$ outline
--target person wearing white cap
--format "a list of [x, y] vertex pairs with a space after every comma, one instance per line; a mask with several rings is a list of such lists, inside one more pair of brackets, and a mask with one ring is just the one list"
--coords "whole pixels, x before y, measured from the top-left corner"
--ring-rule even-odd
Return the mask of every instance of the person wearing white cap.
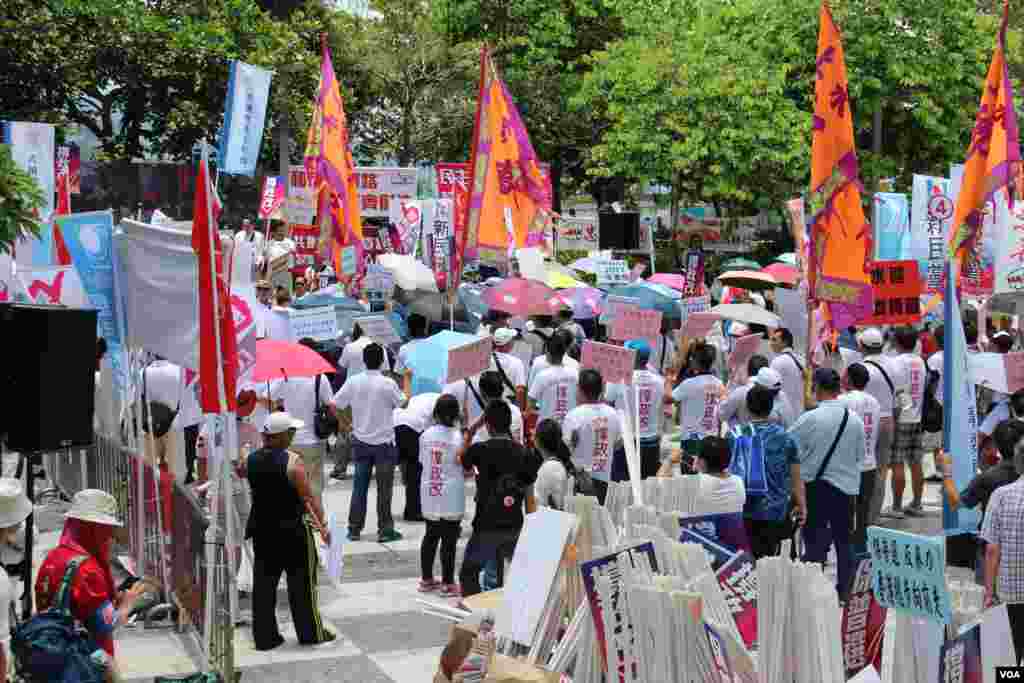
[[[144, 594], [145, 582], [138, 582], [131, 588], [120, 593], [116, 590], [110, 566], [116, 528], [121, 527], [116, 499], [109, 493], [96, 489], [85, 489], [74, 495], [58, 545], [48, 553], [38, 571], [34, 588], [37, 612], [43, 612], [55, 607], [62, 583], [69, 578], [69, 608], [76, 621], [83, 625], [100, 649], [92, 655], [94, 661], [114, 671], [114, 631], [127, 620]], [[19, 511], [6, 520], [14, 524], [24, 514], [26, 501], [20, 501], [11, 484], [4, 484], [8, 498], [13, 498], [10, 505]]]
[[264, 447], [248, 455], [240, 469], [249, 482], [252, 493], [252, 508], [247, 522], [245, 538], [253, 541], [253, 590], [252, 629], [255, 648], [260, 651], [273, 649], [285, 642], [279, 631], [276, 614], [277, 589], [282, 573], [286, 574], [292, 619], [299, 643], [313, 645], [334, 640], [335, 635], [324, 627], [317, 603], [317, 578], [318, 556], [311, 522], [320, 529], [324, 542], [329, 545], [331, 541], [320, 502], [313, 493], [301, 455], [288, 450], [296, 434], [305, 424], [285, 411], [271, 413], [262, 428]]
[[803, 356], [795, 352], [793, 348], [794, 337], [789, 329], [781, 328], [771, 332], [770, 341], [772, 350], [776, 355], [770, 365], [771, 369], [778, 373], [782, 380], [782, 391], [785, 395], [791, 407], [795, 409], [794, 417], [802, 413], [804, 408], [805, 376], [807, 369], [807, 361]]
[[782, 388], [782, 380], [779, 374], [768, 366], [768, 360], [760, 354], [755, 354], [748, 360], [747, 373], [749, 378], [747, 383], [732, 390], [720, 408], [720, 420], [729, 423], [730, 427], [736, 427], [750, 423], [753, 419], [747, 407], [746, 398], [753, 386], [760, 386], [775, 392], [773, 404], [769, 419], [787, 429], [795, 419], [795, 415]]
[[[19, 480], [10, 478], [0, 478], [0, 545], [7, 545], [15, 542], [22, 524], [32, 512], [33, 508], [31, 503], [25, 495]], [[14, 587], [4, 568], [0, 565], [0, 671], [7, 672], [8, 652], [11, 629], [10, 618], [11, 606], [16, 598]]]
[[504, 327], [495, 330], [492, 335], [493, 341], [493, 351], [490, 369], [497, 371], [501, 376], [508, 400], [514, 401], [521, 411], [526, 409], [527, 374], [523, 361], [510, 353], [518, 335], [515, 330]]

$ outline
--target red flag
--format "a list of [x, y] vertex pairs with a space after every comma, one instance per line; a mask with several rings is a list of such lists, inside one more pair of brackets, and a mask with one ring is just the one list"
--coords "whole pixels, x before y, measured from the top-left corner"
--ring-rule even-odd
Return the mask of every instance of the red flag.
[[[57, 197], [57, 202], [53, 216], [62, 216], [71, 214], [70, 199], [71, 192], [70, 175], [70, 148], [62, 146], [57, 148], [55, 158], [55, 174]], [[54, 221], [53, 232], [55, 259], [57, 265], [71, 265], [71, 258], [63, 239], [59, 226]]]
[[220, 413], [236, 410], [236, 386], [238, 362], [236, 337], [229, 291], [224, 270], [216, 222], [221, 210], [220, 200], [210, 183], [205, 146], [197, 173], [193, 218], [192, 245], [197, 257], [199, 304], [199, 323], [200, 357], [199, 370], [200, 402], [204, 413]]

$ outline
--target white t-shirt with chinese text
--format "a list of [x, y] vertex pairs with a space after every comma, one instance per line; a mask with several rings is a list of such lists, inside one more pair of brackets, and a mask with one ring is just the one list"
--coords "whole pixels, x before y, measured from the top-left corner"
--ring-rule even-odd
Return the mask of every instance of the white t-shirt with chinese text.
[[592, 478], [606, 482], [610, 480], [610, 472], [615, 444], [621, 440], [622, 430], [618, 413], [614, 408], [602, 403], [594, 403], [577, 406], [567, 414], [562, 425], [563, 439], [571, 452], [574, 465], [591, 474]]
[[922, 415], [924, 391], [927, 380], [927, 373], [925, 363], [917, 353], [904, 353], [898, 358], [904, 363], [904, 371], [903, 375], [906, 382], [906, 391], [911, 400], [910, 406], [900, 413], [899, 422], [903, 424], [912, 424], [921, 422]]
[[696, 435], [702, 438], [708, 435], [717, 435], [719, 431], [719, 406], [724, 393], [724, 385], [718, 378], [706, 374], [684, 380], [673, 390], [672, 397], [680, 406], [680, 419], [683, 438]]
[[943, 370], [944, 362], [943, 351], [939, 351], [932, 354], [928, 359], [926, 365], [928, 370], [937, 372], [938, 378], [935, 386], [934, 397], [941, 406], [943, 402]]
[[457, 459], [457, 454], [463, 443], [463, 437], [459, 428], [450, 428], [439, 425], [434, 425], [426, 430], [420, 437], [419, 461], [423, 468], [420, 485], [423, 517], [432, 520], [446, 519], [451, 520], [461, 520], [465, 512], [465, 482], [464, 471]]
[[554, 366], [543, 370], [531, 384], [529, 391], [529, 398], [539, 404], [539, 421], [550, 417], [561, 421], [576, 405], [578, 374], [578, 370], [564, 364], [560, 366]]
[[661, 432], [661, 423], [664, 412], [665, 379], [660, 375], [648, 370], [636, 370], [633, 374], [633, 382], [629, 385], [617, 383], [609, 384], [606, 389], [606, 400], [634, 420], [637, 407], [636, 397], [639, 396], [639, 425], [638, 434], [641, 439], [653, 439], [659, 437]]
[[865, 453], [861, 465], [861, 471], [870, 471], [876, 469], [877, 461], [878, 427], [881, 409], [877, 400], [871, 395], [859, 390], [853, 390], [839, 396], [839, 400], [854, 413], [860, 417], [863, 423], [865, 438]]

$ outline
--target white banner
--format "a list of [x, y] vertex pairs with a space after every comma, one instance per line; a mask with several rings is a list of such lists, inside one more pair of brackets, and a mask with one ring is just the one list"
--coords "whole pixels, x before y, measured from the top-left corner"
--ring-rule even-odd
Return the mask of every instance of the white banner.
[[918, 261], [925, 291], [931, 293], [941, 293], [944, 266], [948, 249], [947, 245], [955, 208], [951, 180], [944, 178], [919, 175], [914, 175], [913, 180], [912, 204], [910, 236], [911, 257]]
[[44, 204], [40, 211], [40, 218], [43, 223], [49, 221], [54, 208], [55, 182], [55, 130], [53, 124], [24, 122], [8, 122], [4, 124], [5, 130], [4, 141], [10, 144], [13, 160], [19, 167], [35, 179], [43, 192]]
[[222, 172], [253, 177], [261, 146], [272, 72], [264, 69], [235, 60], [231, 62], [227, 96], [225, 104], [224, 126], [219, 153]]
[[317, 341], [332, 341], [337, 339], [338, 321], [333, 305], [313, 308], [289, 311], [290, 318], [291, 340], [296, 343], [305, 338], [311, 338]]
[[27, 293], [28, 302], [38, 304], [93, 308], [87, 296], [78, 273], [73, 266], [52, 266], [27, 269], [18, 268], [17, 274], [23, 293]]

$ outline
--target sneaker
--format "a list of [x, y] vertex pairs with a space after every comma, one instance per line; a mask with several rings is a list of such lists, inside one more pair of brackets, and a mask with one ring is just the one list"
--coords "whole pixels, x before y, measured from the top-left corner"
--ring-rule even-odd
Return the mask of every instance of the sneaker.
[[428, 580], [420, 579], [417, 589], [419, 593], [426, 593], [433, 592], [441, 588], [441, 583], [433, 579]]
[[881, 516], [886, 517], [891, 519], [900, 520], [905, 519], [906, 515], [901, 507], [895, 507], [895, 506], [881, 513]]
[[440, 596], [444, 598], [461, 598], [462, 596], [461, 585], [452, 583], [454, 584], [445, 584], [441, 587]]
[[360, 541], [361, 533], [353, 530], [349, 530], [346, 538], [350, 541]]
[[403, 538], [402, 534], [394, 529], [390, 529], [380, 533], [378, 539], [378, 543], [388, 543], [400, 540]]
[[907, 516], [914, 517], [922, 517], [926, 514], [921, 503], [914, 503], [904, 508], [904, 512]]

